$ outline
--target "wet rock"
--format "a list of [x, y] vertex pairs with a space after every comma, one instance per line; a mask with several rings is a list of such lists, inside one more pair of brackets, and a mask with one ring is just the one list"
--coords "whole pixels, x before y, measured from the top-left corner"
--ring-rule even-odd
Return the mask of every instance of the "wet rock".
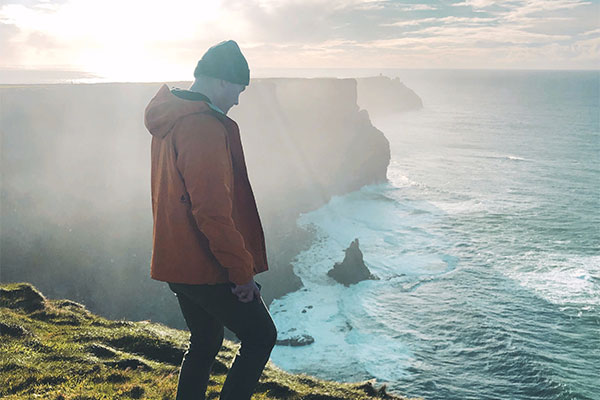
[[344, 327], [342, 327], [340, 331], [343, 332], [348, 332], [352, 330], [353, 329], [352, 325], [348, 322], [346, 320]]
[[363, 260], [363, 255], [359, 247], [359, 241], [357, 237], [345, 251], [345, 255], [344, 260], [340, 263], [336, 263], [332, 269], [328, 271], [327, 275], [331, 277], [338, 282], [343, 284], [347, 287], [352, 284], [357, 283], [361, 281], [370, 279], [375, 280], [379, 279], [369, 271]]
[[391, 400], [405, 400], [405, 398], [394, 395], [387, 392], [387, 385], [385, 384], [379, 387], [375, 387], [376, 379], [372, 379], [358, 384], [354, 388], [364, 391], [367, 395], [375, 397], [380, 399]]
[[278, 339], [276, 342], [277, 345], [294, 346], [303, 346], [312, 344], [314, 342], [314, 338], [312, 336], [305, 334], [301, 334], [303, 335], [294, 336], [289, 338], [283, 339]]

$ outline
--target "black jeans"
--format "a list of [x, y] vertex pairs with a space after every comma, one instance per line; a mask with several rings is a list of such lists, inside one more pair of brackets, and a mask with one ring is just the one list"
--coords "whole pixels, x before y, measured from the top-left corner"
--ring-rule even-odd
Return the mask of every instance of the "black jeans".
[[239, 301], [236, 295], [231, 292], [232, 283], [189, 285], [191, 284], [167, 283], [176, 296], [183, 315], [191, 334], [188, 350], [184, 354], [179, 376], [176, 400], [204, 400], [210, 373], [215, 358], [221, 347], [224, 335], [224, 326], [231, 330], [241, 340], [241, 346], [229, 371], [221, 392], [220, 400], [250, 400], [255, 387], [268, 360], [277, 338], [277, 331], [268, 309], [261, 298], [255, 298], [250, 302], [246, 303]]

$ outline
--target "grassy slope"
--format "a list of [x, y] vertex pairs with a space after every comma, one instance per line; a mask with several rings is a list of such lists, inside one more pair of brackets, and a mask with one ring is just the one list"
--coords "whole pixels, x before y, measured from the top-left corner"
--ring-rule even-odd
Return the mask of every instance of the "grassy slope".
[[[108, 320], [90, 313], [83, 305], [67, 300], [49, 300], [28, 283], [0, 284], [0, 399], [19, 399], [38, 398], [58, 400], [111, 399], [141, 398], [146, 399], [173, 399], [176, 388], [178, 368], [190, 333], [146, 321], [137, 322]], [[292, 374], [282, 371], [269, 361], [257, 386], [253, 399], [325, 400], [352, 399], [401, 399], [386, 393], [385, 388], [375, 389], [370, 382], [347, 384], [325, 381], [303, 374]], [[226, 340], [214, 364], [207, 399], [218, 399], [221, 386], [239, 345]]]

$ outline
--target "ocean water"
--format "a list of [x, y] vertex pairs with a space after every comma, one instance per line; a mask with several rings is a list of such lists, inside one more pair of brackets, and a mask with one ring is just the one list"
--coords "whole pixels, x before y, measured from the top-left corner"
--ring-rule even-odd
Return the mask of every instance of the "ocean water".
[[[423, 98], [424, 109], [372, 120], [390, 141], [392, 158], [387, 174], [389, 182], [332, 198], [328, 205], [300, 217], [297, 224], [315, 229], [319, 239], [293, 262], [294, 270], [306, 287], [272, 302], [270, 310], [282, 338], [306, 333], [316, 339], [312, 345], [299, 347], [275, 346], [271, 358], [282, 369], [345, 382], [374, 378], [393, 392], [430, 399], [600, 399], [600, 72], [554, 71], [412, 71], [398, 76]], [[364, 281], [346, 288], [325, 275], [335, 262], [343, 260], [344, 249], [357, 237], [367, 265], [380, 280]]]

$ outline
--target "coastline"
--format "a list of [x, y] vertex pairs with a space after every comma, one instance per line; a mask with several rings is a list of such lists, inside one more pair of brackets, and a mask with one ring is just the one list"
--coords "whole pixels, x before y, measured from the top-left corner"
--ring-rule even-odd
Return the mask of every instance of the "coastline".
[[[83, 305], [67, 299], [54, 300], [47, 298], [29, 283], [4, 284], [0, 284], [0, 333], [3, 339], [0, 343], [0, 351], [7, 356], [0, 361], [0, 397], [9, 400], [16, 400], [25, 397], [40, 397], [67, 400], [86, 398], [137, 398], [160, 399], [171, 398], [176, 391], [179, 366], [186, 348], [189, 333], [148, 321], [109, 320], [93, 314]], [[255, 389], [255, 396], [267, 400], [299, 400], [303, 399], [324, 400], [375, 400], [379, 399], [402, 400], [407, 398], [388, 393], [385, 386], [376, 387], [372, 381], [341, 383], [319, 379], [305, 374], [290, 374], [280, 369], [269, 360]], [[212, 368], [206, 398], [217, 398], [238, 349], [236, 344], [225, 340]], [[28, 357], [21, 356], [25, 350]]]

